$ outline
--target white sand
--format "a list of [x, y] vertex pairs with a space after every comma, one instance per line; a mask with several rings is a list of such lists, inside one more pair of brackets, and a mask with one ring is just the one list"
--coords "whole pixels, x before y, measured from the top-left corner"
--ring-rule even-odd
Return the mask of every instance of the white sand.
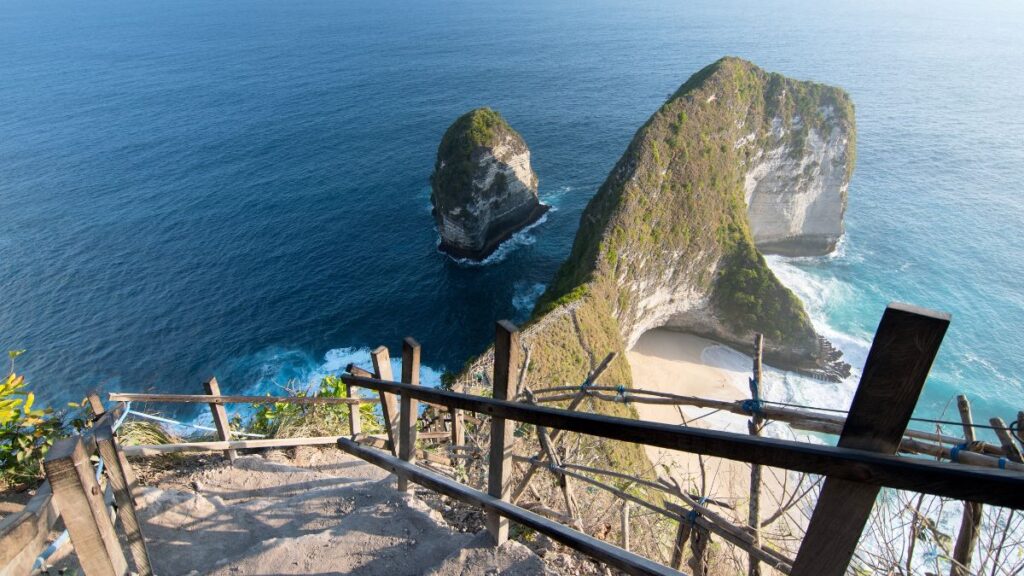
[[[751, 373], [706, 364], [702, 360], [703, 351], [722, 345], [706, 339], [683, 333], [659, 329], [647, 332], [626, 355], [632, 370], [633, 386], [637, 388], [723, 400], [742, 400], [750, 397], [747, 381]], [[706, 496], [734, 504], [735, 511], [720, 510], [724, 514], [746, 521], [749, 496], [750, 465], [744, 463], [712, 458], [704, 458]], [[719, 413], [707, 416], [710, 410], [688, 406], [684, 407], [636, 403], [636, 408], [641, 419], [672, 424], [683, 424], [683, 414], [690, 426], [747, 433], [747, 418], [736, 415]], [[695, 493], [702, 493], [700, 460], [697, 455], [647, 446], [647, 455], [663, 475], [667, 473]], [[761, 511], [762, 519], [776, 510], [775, 503], [783, 488], [778, 478], [766, 469]]]

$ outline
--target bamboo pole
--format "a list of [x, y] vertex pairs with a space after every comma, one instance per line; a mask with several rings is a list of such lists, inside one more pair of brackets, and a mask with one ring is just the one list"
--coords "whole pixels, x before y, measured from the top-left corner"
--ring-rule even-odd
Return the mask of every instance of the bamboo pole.
[[629, 551], [631, 543], [630, 540], [630, 507], [628, 501], [623, 501], [621, 516], [621, 545], [624, 550]]

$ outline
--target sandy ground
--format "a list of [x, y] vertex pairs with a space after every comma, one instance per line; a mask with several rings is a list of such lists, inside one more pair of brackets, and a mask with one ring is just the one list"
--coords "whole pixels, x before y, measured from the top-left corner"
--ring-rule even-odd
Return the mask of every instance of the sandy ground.
[[[742, 400], [750, 397], [747, 381], [751, 373], [709, 365], [702, 360], [702, 353], [720, 345], [712, 341], [683, 333], [659, 329], [647, 332], [627, 354], [635, 388], [725, 400]], [[646, 450], [651, 461], [692, 491], [733, 505], [734, 510], [720, 510], [725, 515], [746, 521], [749, 499], [750, 466], [745, 463], [704, 457], [704, 477], [702, 482], [700, 459], [697, 455], [647, 446]], [[692, 426], [747, 433], [746, 417], [721, 413], [710, 414], [711, 410], [689, 406], [683, 407], [636, 403], [640, 419], [680, 425], [685, 421]], [[761, 511], [761, 517], [765, 518], [775, 512], [783, 492], [784, 472], [765, 469]]]

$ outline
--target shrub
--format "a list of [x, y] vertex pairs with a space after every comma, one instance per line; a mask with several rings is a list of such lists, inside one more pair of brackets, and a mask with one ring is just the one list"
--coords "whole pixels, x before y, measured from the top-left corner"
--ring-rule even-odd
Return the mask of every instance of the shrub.
[[[282, 402], [271, 404], [254, 405], [255, 411], [248, 427], [252, 432], [273, 437], [295, 437], [337, 435], [347, 434], [349, 430], [349, 406], [340, 404], [330, 405], [317, 404], [305, 405]], [[329, 398], [348, 398], [347, 386], [337, 376], [327, 376], [322, 380], [319, 389], [312, 395]], [[364, 434], [380, 433], [384, 428], [373, 404], [361, 404], [359, 408], [361, 417], [361, 427]], [[300, 397], [308, 396], [309, 392], [289, 389], [289, 395]]]

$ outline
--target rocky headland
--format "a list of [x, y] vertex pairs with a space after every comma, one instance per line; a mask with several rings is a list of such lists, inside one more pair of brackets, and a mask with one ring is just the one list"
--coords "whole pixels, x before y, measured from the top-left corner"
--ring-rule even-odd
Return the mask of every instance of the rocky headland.
[[538, 179], [530, 164], [530, 152], [523, 138], [495, 111], [488, 108], [479, 108], [462, 115], [446, 131], [439, 146], [434, 171], [431, 177], [433, 214], [441, 237], [440, 250], [457, 258], [482, 260], [516, 232], [534, 223], [549, 209], [538, 201]]
[[[631, 386], [630, 368], [624, 354], [648, 329], [665, 328], [688, 332], [747, 351], [756, 332], [765, 334], [765, 359], [774, 366], [834, 380], [850, 373], [838, 352], [815, 330], [800, 300], [778, 280], [766, 263], [761, 251], [807, 254], [830, 251], [841, 234], [847, 188], [855, 160], [854, 106], [844, 90], [769, 73], [742, 59], [726, 57], [697, 72], [670, 97], [639, 130], [583, 214], [572, 251], [536, 307], [522, 337], [532, 357], [528, 380], [556, 385], [579, 383], [607, 352], [620, 352], [606, 374], [606, 381]], [[488, 352], [470, 364], [467, 373], [475, 373], [491, 360]]]

